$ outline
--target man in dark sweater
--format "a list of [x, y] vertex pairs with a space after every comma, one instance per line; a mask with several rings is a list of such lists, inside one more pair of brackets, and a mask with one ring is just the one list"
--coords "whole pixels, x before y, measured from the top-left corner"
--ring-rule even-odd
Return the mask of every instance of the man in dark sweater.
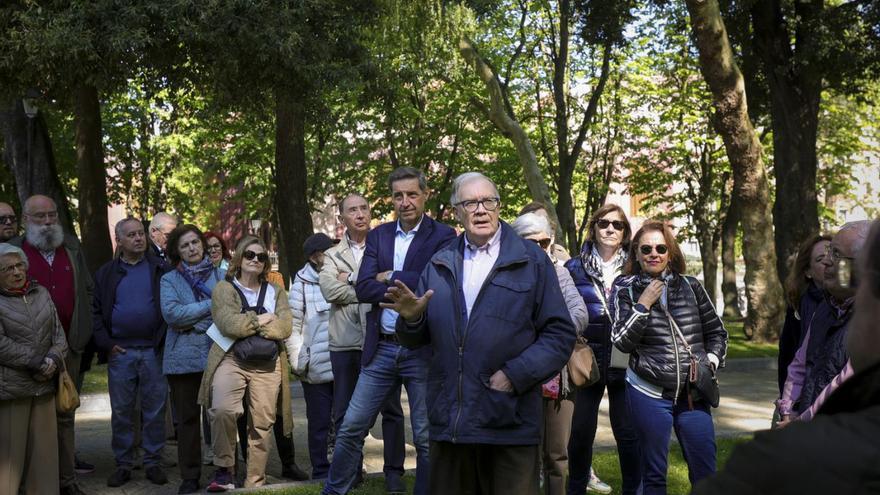
[[133, 428], [136, 396], [140, 395], [142, 420], [142, 444], [146, 477], [155, 484], [164, 484], [168, 480], [160, 465], [165, 440], [164, 427], [164, 412], [167, 384], [162, 372], [160, 352], [163, 346], [166, 326], [160, 311], [159, 280], [168, 269], [159, 259], [147, 252], [147, 240], [143, 225], [139, 220], [129, 217], [116, 224], [115, 231], [120, 256], [101, 267], [96, 274], [93, 307], [94, 334], [97, 345], [109, 352], [108, 381], [111, 406], [112, 447], [118, 469], [109, 478], [107, 484], [111, 487], [121, 486], [130, 480], [134, 459], [135, 432]]

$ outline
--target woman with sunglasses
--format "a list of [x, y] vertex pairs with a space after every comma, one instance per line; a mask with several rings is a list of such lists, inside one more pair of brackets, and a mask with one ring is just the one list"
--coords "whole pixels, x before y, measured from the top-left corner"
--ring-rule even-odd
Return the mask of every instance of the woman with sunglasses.
[[228, 268], [230, 256], [225, 243], [218, 233], [211, 231], [206, 231], [205, 235], [207, 246], [206, 250], [207, 254], [214, 266], [226, 271]]
[[213, 322], [211, 315], [211, 298], [213, 289], [224, 277], [226, 272], [214, 266], [206, 252], [206, 238], [195, 225], [180, 225], [169, 234], [166, 255], [174, 269], [163, 276], [160, 282], [161, 311], [168, 327], [163, 358], [163, 372], [166, 376], [171, 390], [171, 400], [178, 417], [178, 459], [182, 480], [178, 493], [196, 493], [199, 489], [202, 460], [200, 427], [201, 409], [197, 402], [198, 394], [212, 341], [206, 333]]
[[[689, 469], [689, 479], [692, 485], [713, 473], [716, 467], [716, 451], [714, 431], [709, 402], [689, 381], [689, 372], [713, 373], [723, 363], [727, 346], [727, 333], [706, 292], [696, 278], [685, 276], [685, 260], [670, 229], [662, 222], [650, 220], [644, 223], [634, 237], [625, 271], [628, 276], [617, 279], [613, 301], [614, 322], [611, 341], [620, 350], [631, 354], [626, 372], [626, 394], [639, 440], [643, 472], [643, 494], [665, 494], [670, 431], [674, 428]], [[691, 371], [693, 359], [706, 366]]]
[[598, 479], [591, 467], [594, 442], [600, 405], [607, 388], [610, 420], [617, 447], [622, 476], [622, 494], [636, 494], [641, 480], [638, 441], [625, 397], [625, 369], [612, 367], [610, 296], [614, 281], [621, 273], [626, 260], [631, 233], [630, 225], [623, 210], [618, 205], [608, 204], [598, 209], [591, 217], [586, 240], [579, 255], [568, 261], [565, 265], [589, 311], [589, 323], [583, 334], [594, 353], [600, 368], [600, 380], [593, 385], [576, 390], [571, 433], [568, 445], [569, 465], [568, 495], [582, 495], [587, 488], [597, 493], [610, 493], [612, 488]]
[[248, 437], [248, 461], [244, 487], [262, 486], [265, 482], [265, 470], [269, 447], [269, 438], [276, 420], [276, 402], [281, 394], [285, 435], [292, 431], [287, 358], [282, 341], [290, 335], [292, 327], [292, 315], [284, 289], [265, 280], [270, 267], [267, 251], [262, 241], [254, 237], [247, 237], [239, 242], [225, 279], [217, 284], [212, 293], [212, 315], [216, 328], [208, 331], [214, 341], [209, 354], [200, 392], [200, 404], [210, 408], [214, 466], [218, 468], [207, 491], [220, 492], [235, 488], [234, 477], [237, 418], [243, 414], [242, 400], [247, 393], [250, 418]]
[[[542, 387], [544, 428], [541, 448], [542, 458], [544, 491], [545, 495], [562, 495], [565, 491], [565, 473], [567, 469], [567, 447], [574, 404], [574, 397], [566, 366]], [[549, 221], [543, 216], [537, 213], [525, 213], [516, 218], [511, 226], [520, 237], [535, 242], [546, 252], [554, 264], [563, 296], [577, 333], [582, 333], [588, 322], [587, 309], [568, 272], [553, 255], [554, 245]]]

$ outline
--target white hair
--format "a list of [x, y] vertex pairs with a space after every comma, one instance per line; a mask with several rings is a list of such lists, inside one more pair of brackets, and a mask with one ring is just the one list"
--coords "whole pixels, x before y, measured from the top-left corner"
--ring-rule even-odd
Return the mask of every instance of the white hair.
[[150, 223], [149, 226], [150, 229], [159, 228], [164, 225], [173, 223], [175, 227], [179, 224], [178, 219], [170, 214], [166, 212], [160, 212], [155, 214]]
[[28, 259], [26, 255], [22, 249], [18, 247], [8, 243], [0, 243], [0, 257], [8, 255], [17, 255], [21, 259], [25, 266], [25, 270], [27, 270], [29, 266]]
[[544, 234], [548, 236], [552, 236], [552, 231], [549, 222], [544, 216], [531, 212], [519, 216], [512, 222], [511, 226], [520, 237], [526, 237], [538, 234]]
[[25, 228], [25, 237], [30, 244], [35, 247], [44, 252], [50, 252], [55, 250], [63, 244], [64, 240], [64, 231], [60, 224], [56, 223], [47, 225], [41, 225], [28, 222]]
[[852, 253], [859, 253], [863, 248], [867, 240], [871, 225], [871, 222], [867, 220], [862, 220], [845, 223], [838, 231], [837, 235], [845, 234], [851, 231], [853, 236], [852, 249]]
[[453, 183], [450, 199], [450, 203], [454, 206], [460, 201], [459, 195], [461, 187], [470, 182], [479, 179], [485, 180], [493, 186], [497, 198], [499, 195], [497, 187], [493, 181], [483, 174], [479, 172], [465, 172], [456, 177]]

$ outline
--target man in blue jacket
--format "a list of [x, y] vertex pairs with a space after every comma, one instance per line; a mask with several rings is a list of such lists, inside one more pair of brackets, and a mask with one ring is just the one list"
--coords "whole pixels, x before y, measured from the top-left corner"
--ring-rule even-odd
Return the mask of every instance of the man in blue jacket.
[[433, 351], [428, 374], [427, 406], [430, 424], [430, 493], [539, 494], [538, 452], [542, 421], [541, 385], [565, 365], [573, 349], [576, 335], [551, 261], [538, 245], [517, 236], [511, 227], [499, 221], [500, 199], [495, 185], [483, 174], [468, 172], [455, 179], [451, 201], [465, 233], [434, 256], [420, 278], [416, 297], [405, 282], [397, 282], [386, 294], [392, 302], [382, 306], [398, 311], [397, 332], [402, 343], [411, 349], [426, 345]]
[[134, 431], [135, 399], [140, 394], [142, 419], [142, 447], [144, 451], [145, 477], [155, 484], [167, 484], [167, 477], [160, 465], [165, 440], [164, 429], [165, 400], [167, 395], [167, 383], [162, 371], [161, 355], [167, 326], [160, 310], [160, 280], [170, 267], [147, 251], [147, 240], [142, 221], [129, 217], [118, 222], [114, 228], [120, 256], [104, 265], [96, 272], [93, 305], [93, 322], [96, 344], [109, 353], [108, 370], [108, 388], [111, 405], [112, 446], [117, 468], [107, 481], [108, 487], [120, 487], [130, 480], [134, 462], [135, 435]]
[[[332, 464], [323, 492], [327, 495], [347, 493], [355, 483], [361, 461], [364, 438], [389, 395], [399, 389], [401, 382], [407, 391], [417, 460], [415, 494], [426, 494], [428, 487], [428, 425], [425, 397], [427, 371], [430, 349], [409, 350], [401, 347], [396, 331], [398, 316], [396, 312], [380, 307], [379, 303], [387, 302], [385, 295], [390, 285], [399, 282], [414, 286], [431, 256], [456, 236], [452, 228], [437, 222], [424, 214], [428, 191], [424, 175], [414, 168], [402, 167], [392, 172], [388, 180], [398, 221], [383, 224], [369, 232], [356, 286], [358, 301], [374, 305], [368, 316], [362, 359], [362, 370], [336, 439]], [[386, 472], [386, 492], [391, 493], [405, 493], [406, 487], [398, 473]]]

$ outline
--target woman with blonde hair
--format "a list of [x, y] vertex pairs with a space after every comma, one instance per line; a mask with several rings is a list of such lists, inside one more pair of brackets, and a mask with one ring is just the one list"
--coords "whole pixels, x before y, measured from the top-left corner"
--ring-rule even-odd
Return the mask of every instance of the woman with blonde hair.
[[244, 487], [262, 486], [265, 482], [265, 470], [269, 446], [269, 437], [276, 419], [276, 403], [281, 388], [285, 433], [292, 430], [287, 358], [282, 342], [291, 334], [292, 316], [285, 289], [266, 281], [270, 267], [268, 253], [262, 241], [254, 237], [246, 237], [239, 242], [225, 279], [217, 284], [212, 293], [212, 316], [216, 328], [208, 331], [214, 341], [210, 351], [200, 391], [200, 404], [209, 407], [215, 464], [218, 468], [208, 490], [212, 492], [224, 491], [235, 488], [234, 475], [237, 418], [243, 414], [243, 399], [247, 393], [250, 418], [248, 437], [248, 462]]

